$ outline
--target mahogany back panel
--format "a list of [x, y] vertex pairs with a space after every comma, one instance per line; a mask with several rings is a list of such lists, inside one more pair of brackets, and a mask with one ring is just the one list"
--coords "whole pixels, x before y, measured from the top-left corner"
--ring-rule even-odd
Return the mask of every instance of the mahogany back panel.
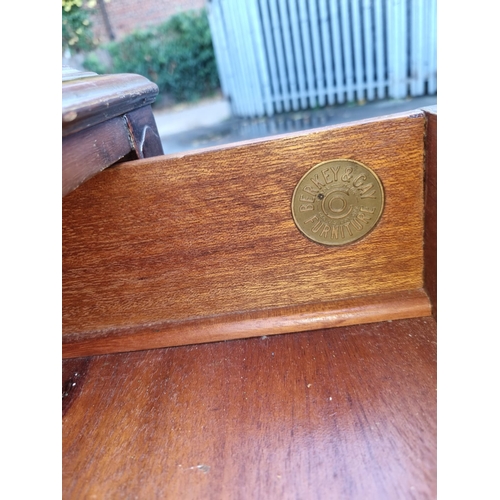
[[[63, 199], [63, 339], [65, 356], [79, 356], [292, 331], [363, 322], [429, 315], [430, 306], [423, 288], [424, 143], [426, 115], [419, 111], [189, 154], [166, 156], [122, 164], [106, 170]], [[364, 238], [345, 247], [326, 247], [307, 240], [295, 227], [290, 208], [292, 193], [299, 179], [315, 164], [332, 158], [352, 158], [374, 169], [385, 187], [385, 209], [377, 228]]]

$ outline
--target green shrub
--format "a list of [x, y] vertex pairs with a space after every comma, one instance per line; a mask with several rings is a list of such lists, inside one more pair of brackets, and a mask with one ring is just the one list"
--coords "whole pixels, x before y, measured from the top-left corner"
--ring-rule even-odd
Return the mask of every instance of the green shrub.
[[153, 30], [136, 30], [119, 42], [110, 43], [107, 47], [112, 60], [112, 71], [116, 73], [136, 73], [147, 77], [158, 83], [158, 71], [161, 66], [158, 57], [158, 48], [155, 39], [155, 34]]
[[84, 8], [82, 4], [82, 0], [62, 0], [62, 50], [70, 49], [77, 53], [84, 52], [94, 49], [96, 45], [93, 39], [92, 28], [92, 24], [90, 20], [91, 7]]
[[96, 52], [89, 52], [86, 56], [82, 64], [83, 64], [84, 68], [89, 71], [94, 72], [98, 74], [105, 74], [110, 72], [110, 70], [102, 60], [101, 60]]
[[150, 29], [135, 31], [119, 42], [111, 43], [108, 48], [112, 61], [112, 73], [135, 73], [143, 75], [157, 84], [161, 93], [168, 93], [179, 101], [193, 101], [218, 89], [219, 83], [215, 59], [206, 11], [203, 9], [198, 12], [191, 11], [177, 14], [164, 23]]

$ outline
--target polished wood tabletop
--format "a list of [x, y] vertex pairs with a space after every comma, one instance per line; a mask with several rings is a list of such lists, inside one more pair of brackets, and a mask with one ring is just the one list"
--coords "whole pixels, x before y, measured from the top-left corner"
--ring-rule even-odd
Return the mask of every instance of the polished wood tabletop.
[[257, 338], [63, 360], [63, 499], [113, 498], [168, 499], [368, 499], [372, 500], [429, 499], [436, 498], [436, 322], [428, 317]]

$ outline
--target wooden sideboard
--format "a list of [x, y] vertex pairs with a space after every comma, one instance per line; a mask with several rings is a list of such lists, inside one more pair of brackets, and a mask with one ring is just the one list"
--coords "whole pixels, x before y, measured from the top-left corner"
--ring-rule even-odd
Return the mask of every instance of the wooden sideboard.
[[[381, 118], [188, 153], [133, 160], [114, 165], [94, 176], [63, 197], [63, 498], [229, 498], [431, 499], [436, 497], [436, 172], [437, 114], [433, 108]], [[376, 228], [360, 241], [341, 247], [320, 246], [301, 235], [293, 221], [290, 206], [294, 186], [312, 165], [334, 158], [350, 158], [370, 166], [382, 180], [386, 196], [384, 212]]]

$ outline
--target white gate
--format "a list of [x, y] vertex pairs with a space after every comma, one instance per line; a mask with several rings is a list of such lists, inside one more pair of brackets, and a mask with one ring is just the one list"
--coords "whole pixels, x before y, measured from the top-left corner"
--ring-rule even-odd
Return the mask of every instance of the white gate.
[[436, 44], [436, 0], [211, 0], [208, 4], [208, 14], [222, 90], [230, 100], [234, 115], [247, 117], [269, 115], [294, 110], [319, 107], [341, 103], [390, 98], [398, 99], [410, 96], [434, 95], [437, 91]]

